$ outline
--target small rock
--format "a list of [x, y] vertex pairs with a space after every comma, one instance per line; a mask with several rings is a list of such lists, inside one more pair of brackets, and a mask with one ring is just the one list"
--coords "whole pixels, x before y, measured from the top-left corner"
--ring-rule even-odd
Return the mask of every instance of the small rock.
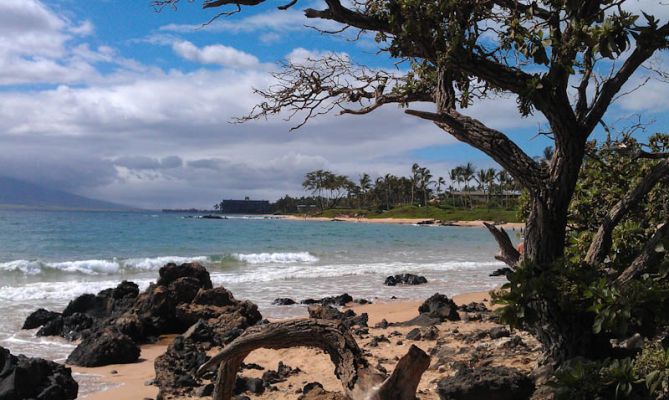
[[296, 304], [295, 300], [288, 298], [276, 298], [272, 303], [272, 305], [285, 306], [292, 305]]
[[393, 276], [388, 276], [385, 280], [384, 284], [388, 286], [395, 286], [399, 284], [404, 285], [416, 285], [425, 284], [428, 282], [426, 278], [422, 276], [420, 276], [413, 274], [398, 274]]

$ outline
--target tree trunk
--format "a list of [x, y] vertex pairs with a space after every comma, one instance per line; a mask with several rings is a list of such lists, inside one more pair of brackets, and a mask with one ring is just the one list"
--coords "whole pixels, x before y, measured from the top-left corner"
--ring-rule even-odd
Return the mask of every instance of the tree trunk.
[[423, 374], [430, 364], [430, 357], [416, 346], [411, 346], [407, 354], [401, 358], [392, 374], [388, 377], [369, 364], [348, 329], [335, 322], [316, 319], [301, 319], [289, 321], [272, 323], [249, 328], [244, 333], [229, 344], [220, 352], [199, 368], [198, 375], [218, 367], [218, 373], [213, 396], [214, 400], [231, 400], [236, 377], [242, 362], [253, 351], [259, 348], [279, 349], [293, 347], [312, 347], [321, 349], [327, 353], [335, 366], [335, 374], [341, 382], [344, 393], [352, 400], [415, 400], [417, 388]]

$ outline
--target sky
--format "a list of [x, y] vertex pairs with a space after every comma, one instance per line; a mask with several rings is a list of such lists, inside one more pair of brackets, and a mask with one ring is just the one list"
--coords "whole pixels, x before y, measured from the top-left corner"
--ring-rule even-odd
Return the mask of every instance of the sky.
[[[224, 198], [276, 199], [286, 194], [302, 195], [301, 181], [308, 170], [327, 169], [356, 178], [364, 171], [374, 176], [387, 174], [408, 175], [413, 162], [429, 167], [435, 177], [448, 175], [449, 168], [470, 161], [483, 169], [496, 164], [482, 153], [454, 139], [430, 123], [409, 116], [392, 104], [365, 116], [324, 116], [291, 133], [292, 123], [279, 118], [235, 124], [233, 118], [246, 114], [260, 100], [252, 88], [264, 88], [272, 83], [271, 73], [281, 61], [306, 59], [331, 52], [346, 53], [353, 61], [381, 68], [394, 68], [392, 61], [377, 53], [374, 42], [366, 37], [357, 42], [321, 34], [305, 24], [310, 23], [333, 29], [333, 25], [305, 20], [298, 9], [281, 12], [272, 7], [247, 8], [241, 13], [201, 26], [217, 12], [200, 10], [201, 1], [182, 1], [177, 10], [165, 9], [157, 13], [147, 0], [1, 0], [0, 5], [0, 174], [95, 198], [146, 208], [207, 207]], [[477, 104], [465, 112], [507, 134], [532, 156], [539, 156], [550, 142], [538, 133], [546, 123], [539, 117], [520, 118], [514, 97], [501, 97]], [[665, 131], [669, 107], [669, 83], [654, 81], [616, 102], [605, 119], [613, 124], [642, 113], [651, 130]], [[669, 8], [656, 0], [629, 1], [632, 8], [646, 10], [666, 20]], [[661, 56], [652, 60], [658, 67], [668, 66]], [[321, 1], [302, 0], [318, 7]], [[644, 78], [643, 70], [634, 82]]]

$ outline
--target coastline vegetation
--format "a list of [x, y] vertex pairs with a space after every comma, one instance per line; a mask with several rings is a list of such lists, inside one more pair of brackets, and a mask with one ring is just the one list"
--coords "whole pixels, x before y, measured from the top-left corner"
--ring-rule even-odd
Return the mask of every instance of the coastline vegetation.
[[430, 170], [414, 163], [409, 176], [396, 176], [388, 173], [373, 180], [368, 173], [360, 174], [357, 180], [325, 170], [312, 171], [306, 174], [302, 187], [312, 195], [299, 198], [287, 196], [274, 203], [275, 213], [308, 215], [318, 217], [334, 218], [341, 216], [372, 218], [399, 218], [434, 219], [444, 221], [466, 221], [475, 220], [520, 222], [518, 203], [520, 193], [518, 183], [504, 170], [499, 171], [493, 168], [479, 170], [471, 163], [455, 167], [448, 172], [448, 181], [443, 177], [435, 177]]

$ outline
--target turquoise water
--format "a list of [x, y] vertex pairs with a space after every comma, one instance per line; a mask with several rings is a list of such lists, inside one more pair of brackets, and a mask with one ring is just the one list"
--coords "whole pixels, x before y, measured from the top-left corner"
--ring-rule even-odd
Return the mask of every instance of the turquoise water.
[[[469, 291], [489, 289], [502, 284], [501, 278], [492, 278], [487, 275], [502, 264], [492, 259], [497, 250], [494, 241], [484, 229], [470, 228], [302, 221], [231, 216], [228, 220], [187, 219], [181, 214], [142, 212], [123, 213], [85, 212], [12, 211], [0, 210], [0, 316], [0, 344], [16, 352], [61, 360], [71, 349], [71, 345], [51, 339], [35, 339], [32, 332], [18, 332], [27, 313], [40, 306], [59, 311], [75, 296], [113, 286], [123, 279], [133, 280], [143, 288], [156, 278], [158, 269], [167, 262], [197, 260], [208, 266], [215, 284], [223, 285], [240, 298], [257, 302], [266, 317], [304, 316], [305, 311], [301, 306], [271, 307], [271, 301], [278, 297], [307, 298], [345, 293], [382, 302], [393, 296], [400, 298], [425, 298], [436, 292], [452, 295]], [[429, 284], [415, 287], [387, 287], [382, 284], [387, 275], [404, 272], [420, 273], [428, 278]]]

